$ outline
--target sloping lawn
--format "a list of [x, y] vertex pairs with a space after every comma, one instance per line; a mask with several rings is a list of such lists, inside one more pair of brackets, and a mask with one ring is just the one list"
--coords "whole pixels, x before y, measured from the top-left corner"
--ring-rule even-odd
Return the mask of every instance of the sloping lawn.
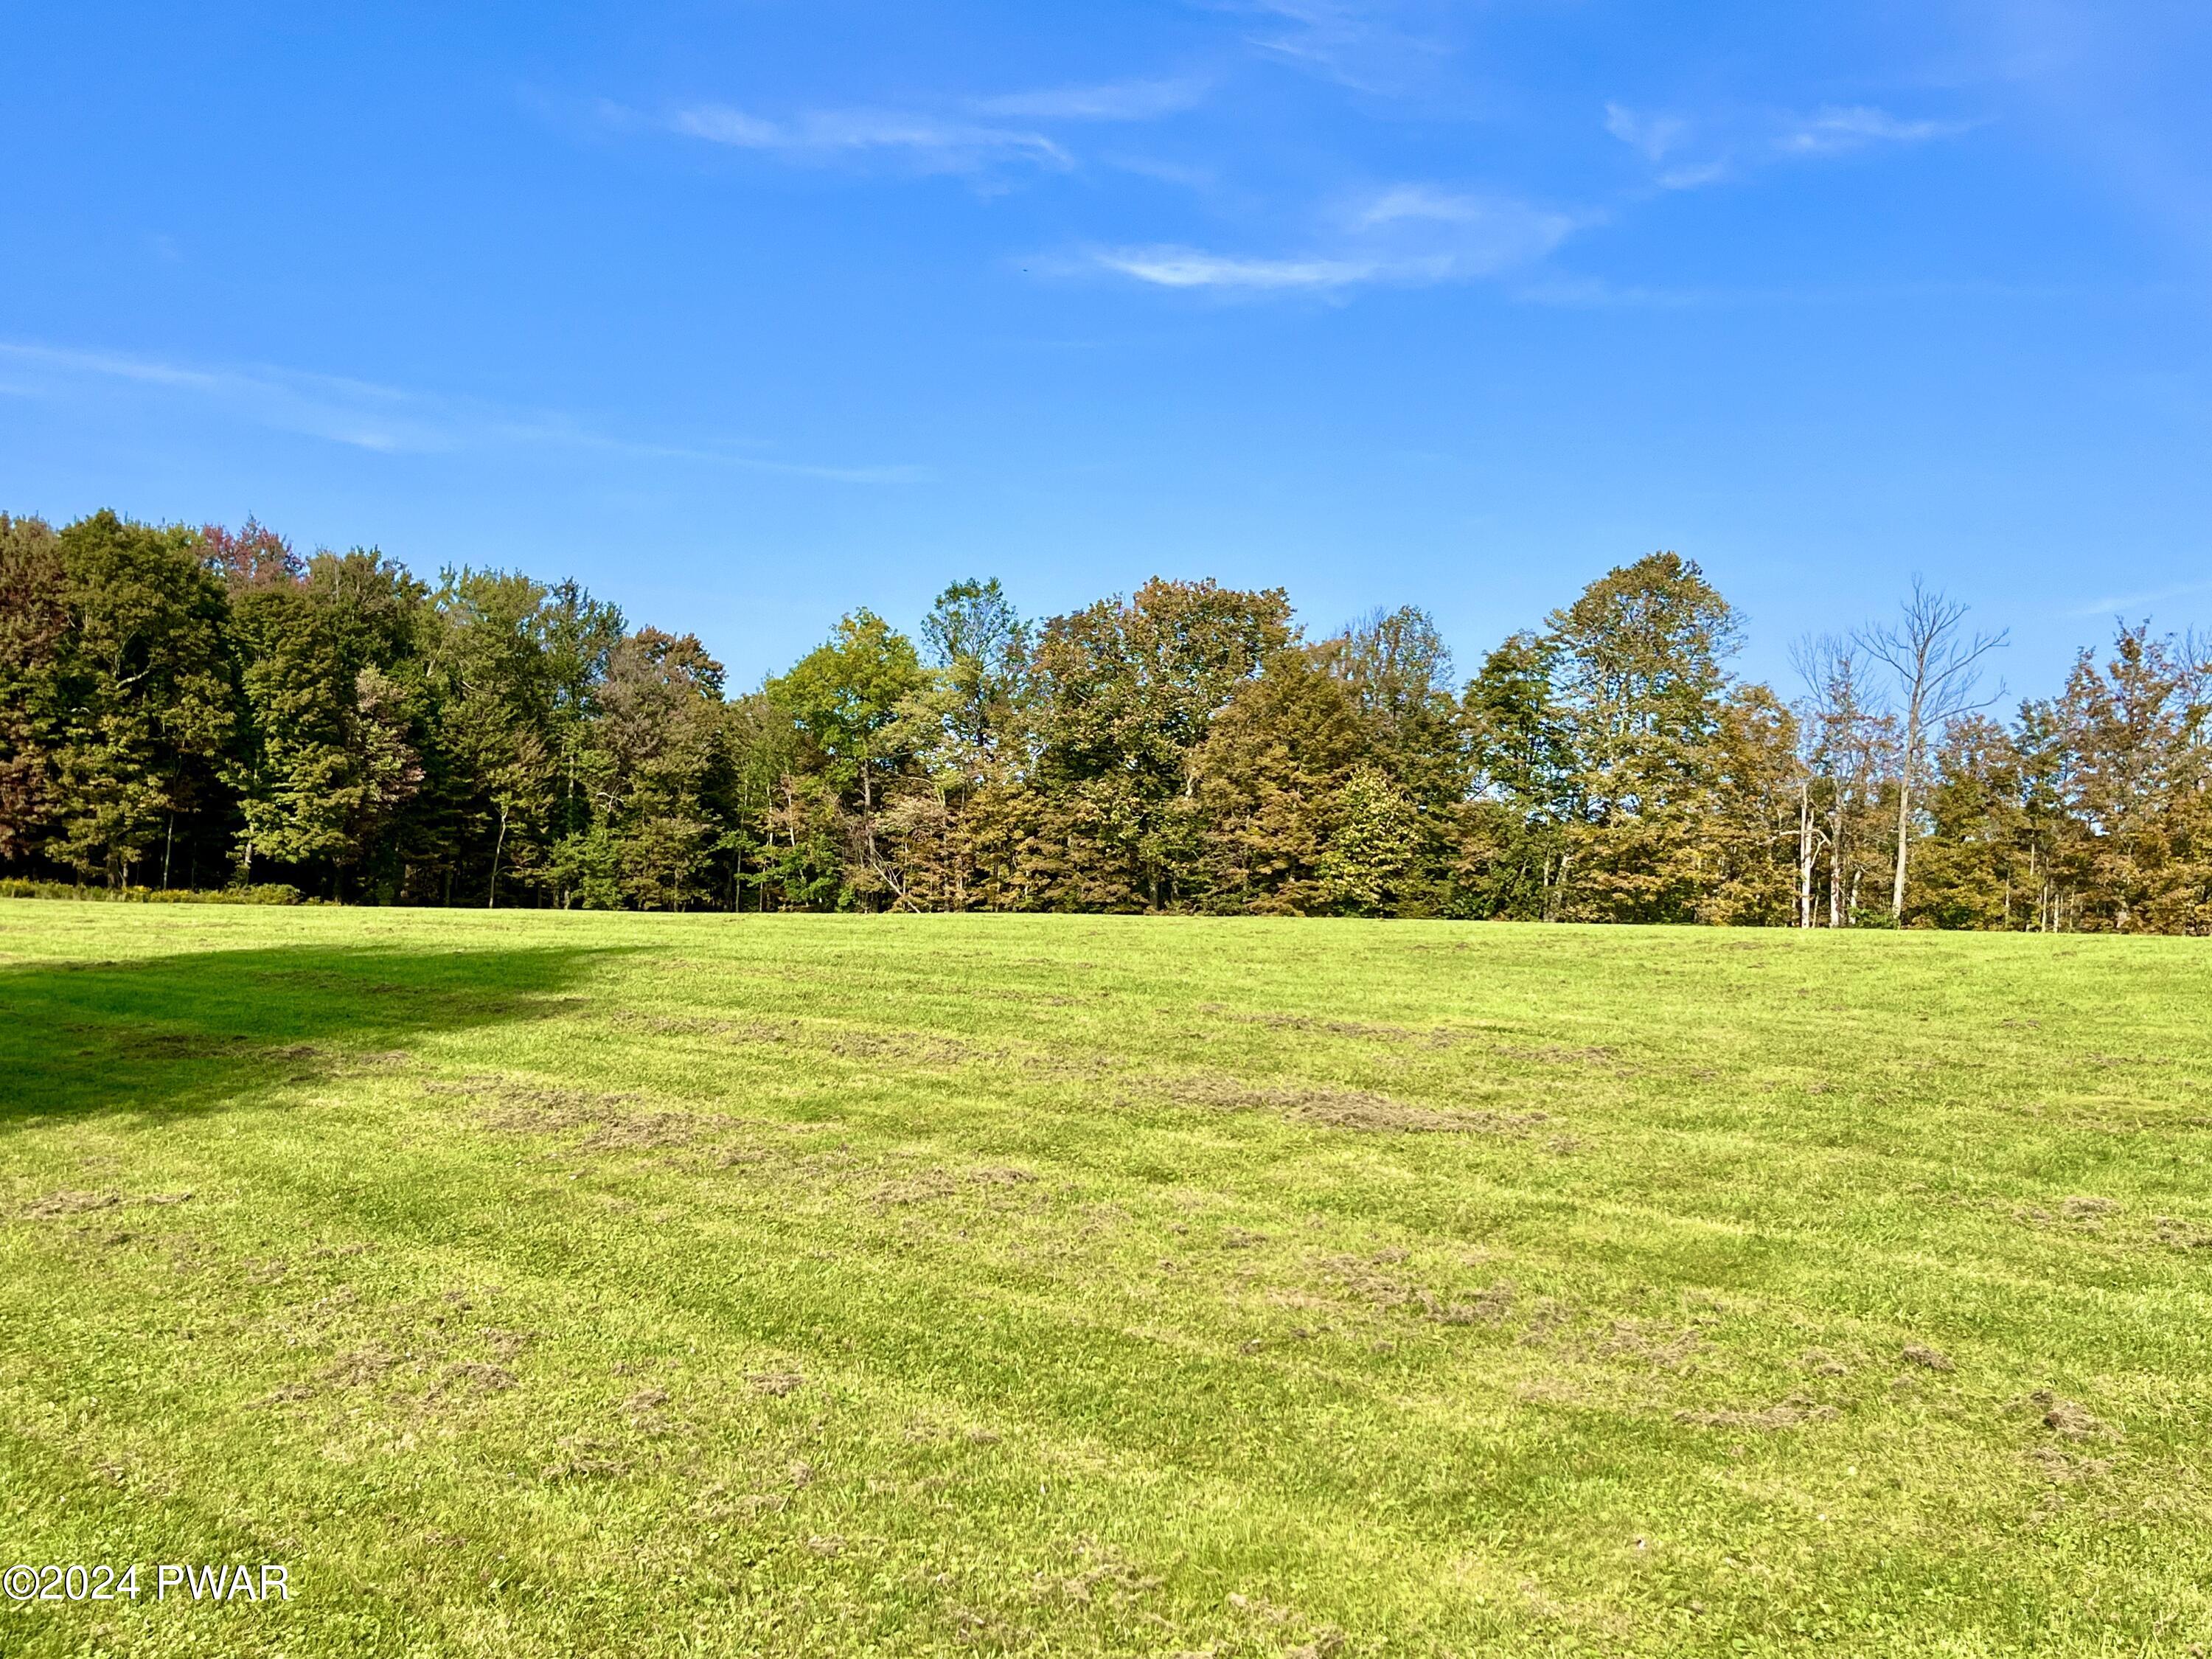
[[[0, 1604], [0, 1654], [1162, 1654], [2183, 1653], [2212, 1640], [2212, 948], [2196, 941], [1066, 918], [638, 917], [79, 905], [0, 903], [0, 1564], [138, 1566], [137, 1596]], [[291, 1597], [215, 1599], [207, 1574], [155, 1593], [160, 1565], [283, 1566]]]

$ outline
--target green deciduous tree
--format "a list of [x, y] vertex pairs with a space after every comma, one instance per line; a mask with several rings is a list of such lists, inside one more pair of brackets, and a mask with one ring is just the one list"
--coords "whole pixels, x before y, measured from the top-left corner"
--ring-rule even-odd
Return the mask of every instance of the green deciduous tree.
[[1462, 694], [1460, 713], [1472, 783], [1470, 798], [1459, 810], [1453, 878], [1458, 908], [1476, 915], [1526, 920], [1555, 920], [1567, 869], [1567, 824], [1579, 806], [1574, 783], [1577, 771], [1565, 714], [1554, 691], [1555, 646], [1531, 632], [1513, 635], [1489, 654]]
[[422, 585], [374, 552], [320, 553], [301, 562], [257, 526], [252, 538], [206, 532], [210, 566], [228, 576], [230, 622], [245, 714], [225, 772], [240, 813], [240, 861], [249, 879], [257, 864], [289, 866], [304, 884], [338, 886], [382, 863], [387, 885], [396, 884], [390, 842], [400, 809], [413, 799], [422, 783], [420, 678], [415, 654], [425, 622]]
[[[853, 853], [848, 877], [867, 903], [896, 897], [896, 872], [881, 854], [877, 814], [886, 789], [913, 762], [915, 737], [909, 704], [929, 684], [913, 641], [864, 608], [842, 618], [830, 638], [767, 686], [767, 696], [792, 720], [849, 817]], [[796, 793], [787, 792], [789, 810], [796, 811]]]
[[697, 637], [637, 627], [578, 586], [465, 566], [429, 590], [374, 549], [301, 556], [272, 530], [146, 526], [103, 512], [64, 529], [0, 516], [0, 873], [190, 884], [223, 870], [353, 901], [687, 908], [1061, 909], [2212, 933], [2212, 672], [2203, 645], [2124, 626], [2107, 653], [2083, 653], [2059, 696], [2025, 702], [2005, 721], [1977, 712], [1974, 672], [2002, 637], [1966, 635], [1961, 605], [1918, 588], [1899, 623], [1801, 647], [1804, 696], [1793, 706], [1729, 672], [1740, 623], [1695, 563], [1664, 552], [1620, 567], [1487, 654], [1458, 695], [1441, 629], [1417, 606], [1382, 611], [1309, 643], [1282, 592], [1164, 579], [1031, 626], [994, 580], [951, 583], [908, 635], [860, 609], [786, 672], [734, 696]]
[[503, 876], [511, 892], [539, 880], [562, 793], [563, 760], [558, 729], [555, 666], [544, 647], [550, 589], [520, 574], [465, 568], [446, 571], [434, 595], [425, 667], [437, 713], [434, 738], [442, 763], [430, 770], [442, 824], [427, 854], [444, 865], [448, 896], [457, 878], [466, 897], [496, 906]]
[[52, 806], [52, 753], [64, 714], [61, 657], [70, 630], [66, 574], [57, 538], [44, 521], [0, 515], [0, 861], [22, 861], [40, 849]]
[[1734, 611], [1693, 562], [1660, 552], [1608, 573], [1550, 619], [1546, 645], [1569, 764], [1562, 915], [1592, 920], [1670, 921], [1694, 917], [1702, 885], [1697, 817], [1711, 779], [1728, 682], [1724, 664], [1740, 643]]
[[586, 902], [599, 902], [614, 894], [641, 908], [684, 909], [714, 890], [708, 879], [726, 809], [731, 777], [721, 667], [692, 635], [677, 636], [648, 627], [623, 638], [607, 653], [605, 671], [594, 690], [599, 717], [590, 724], [583, 766], [592, 803], [592, 825], [563, 844], [592, 877], [585, 882]]
[[1370, 736], [1353, 693], [1336, 667], [1337, 642], [1314, 647], [1287, 646], [1270, 653], [1257, 676], [1237, 682], [1190, 763], [1198, 784], [1199, 853], [1185, 884], [1194, 902], [1209, 909], [1283, 915], [1341, 907], [1342, 898], [1327, 885], [1326, 864], [1347, 781], [1370, 751]]
[[1024, 860], [1039, 902], [1057, 908], [1126, 910], [1173, 908], [1197, 897], [1190, 875], [1199, 863], [1198, 756], [1214, 720], [1237, 686], [1292, 641], [1290, 606], [1281, 590], [1243, 593], [1209, 581], [1182, 582], [1154, 578], [1127, 599], [1106, 600], [1047, 623], [1036, 653], [1039, 727], [1038, 819]]
[[2104, 663], [2082, 652], [2049, 714], [2069, 759], [2062, 794], [2074, 823], [2079, 900], [2075, 923], [2123, 932], [2212, 932], [2212, 685], [2195, 653], [2180, 641], [2154, 637], [2142, 625], [2121, 628]]
[[59, 706], [50, 753], [50, 824], [43, 851], [56, 861], [113, 883], [125, 883], [160, 852], [175, 819], [210, 785], [236, 719], [235, 690], [225, 635], [226, 611], [222, 587], [198, 559], [194, 532], [135, 524], [104, 511], [68, 526], [58, 538], [67, 625], [56, 653], [54, 690]]

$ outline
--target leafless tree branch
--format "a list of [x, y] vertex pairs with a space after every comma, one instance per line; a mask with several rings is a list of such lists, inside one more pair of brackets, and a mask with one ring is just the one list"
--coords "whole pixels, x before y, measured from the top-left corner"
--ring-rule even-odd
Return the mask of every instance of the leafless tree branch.
[[1852, 641], [1870, 658], [1889, 669], [1903, 703], [1903, 747], [1899, 759], [1897, 840], [1893, 888], [1893, 917], [1902, 921], [1908, 865], [1910, 815], [1915, 782], [1923, 764], [1929, 736], [1960, 716], [1990, 706], [2005, 695], [2002, 680], [1990, 697], [1976, 700], [1984, 659], [2008, 642], [2008, 629], [1991, 635], [1963, 632], [1968, 606], [1927, 586], [1917, 574], [1897, 623], [1856, 629]]

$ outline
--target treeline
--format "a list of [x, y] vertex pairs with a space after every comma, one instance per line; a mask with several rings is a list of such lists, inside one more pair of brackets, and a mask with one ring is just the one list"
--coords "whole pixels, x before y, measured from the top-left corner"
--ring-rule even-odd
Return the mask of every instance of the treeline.
[[737, 695], [696, 637], [638, 626], [576, 586], [483, 569], [446, 570], [434, 587], [373, 550], [301, 556], [269, 530], [146, 526], [103, 512], [62, 528], [0, 516], [0, 877], [176, 890], [286, 885], [354, 902], [659, 908], [1148, 911], [2203, 933], [2212, 929], [2212, 680], [2203, 649], [2124, 625], [2107, 653], [2081, 654], [2061, 693], [1995, 718], [1975, 690], [1993, 640], [1966, 634], [1961, 608], [1917, 590], [1895, 625], [1803, 645], [1796, 699], [1730, 674], [1739, 621], [1695, 564], [1663, 552], [1609, 572], [1535, 629], [1504, 640], [1462, 684], [1431, 619], [1408, 607], [1310, 638], [1283, 593], [1165, 580], [1042, 622], [1020, 617], [994, 580], [949, 586], [911, 637], [860, 609], [786, 672]]

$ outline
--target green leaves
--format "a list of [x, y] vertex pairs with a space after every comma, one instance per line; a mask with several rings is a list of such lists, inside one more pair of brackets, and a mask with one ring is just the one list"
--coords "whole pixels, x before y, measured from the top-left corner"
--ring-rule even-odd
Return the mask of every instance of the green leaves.
[[924, 688], [927, 679], [913, 642], [865, 607], [841, 619], [830, 640], [800, 659], [787, 674], [769, 682], [767, 694], [791, 719], [813, 746], [823, 771], [845, 788], [872, 802], [877, 781], [904, 757], [884, 741], [906, 699]]
[[[428, 586], [374, 549], [301, 555], [271, 530], [146, 526], [101, 512], [61, 531], [0, 516], [0, 863], [9, 875], [158, 886], [276, 880], [317, 896], [382, 902], [588, 907], [1339, 914], [1662, 922], [1869, 925], [1911, 856], [1905, 926], [2212, 931], [2212, 672], [2202, 646], [2124, 627], [2105, 661], [2084, 654], [2061, 696], [2026, 705], [2005, 725], [1941, 696], [1899, 716], [1866, 683], [1867, 635], [1808, 641], [1795, 654], [1810, 695], [1797, 706], [1730, 673], [1741, 622], [1694, 562], [1662, 551], [1619, 567], [1486, 654], [1462, 690], [1435, 619], [1414, 605], [1376, 611], [1318, 641], [1302, 634], [1285, 592], [1164, 578], [1037, 623], [1024, 620], [995, 579], [946, 586], [910, 636], [868, 608], [854, 610], [786, 672], [737, 696], [698, 637], [639, 627], [573, 583], [462, 565]], [[1940, 632], [1960, 608], [1921, 593]]]
[[49, 779], [41, 850], [56, 863], [114, 882], [126, 881], [161, 839], [164, 823], [208, 779], [236, 720], [235, 687], [224, 635], [225, 609], [222, 587], [196, 558], [192, 532], [135, 525], [104, 511], [67, 527], [57, 539], [64, 629], [52, 644], [47, 672], [53, 713], [48, 740]]

